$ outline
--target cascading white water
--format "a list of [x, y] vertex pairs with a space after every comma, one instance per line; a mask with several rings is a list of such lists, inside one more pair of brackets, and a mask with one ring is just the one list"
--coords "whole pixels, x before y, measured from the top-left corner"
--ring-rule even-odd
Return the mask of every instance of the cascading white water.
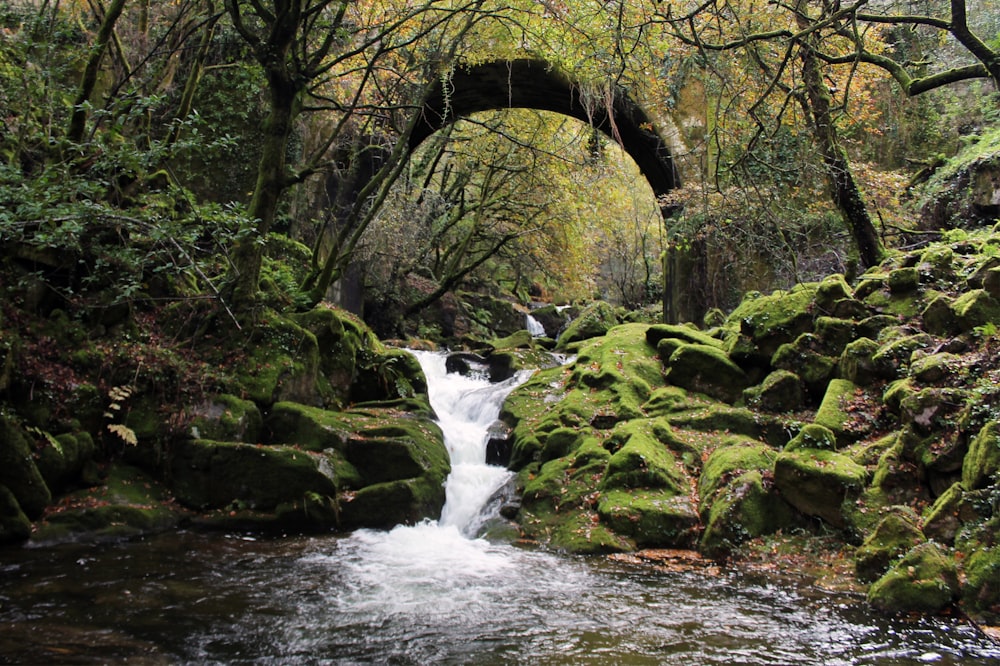
[[505, 468], [486, 464], [485, 450], [488, 430], [496, 419], [506, 396], [530, 375], [530, 371], [522, 372], [501, 383], [491, 384], [484, 373], [473, 373], [467, 376], [446, 372], [446, 355], [432, 352], [414, 352], [427, 378], [430, 402], [437, 415], [453, 468], [446, 484], [446, 501], [439, 523], [443, 526], [454, 526], [467, 536], [473, 536], [480, 512], [487, 501], [511, 476]]
[[533, 337], [542, 337], [546, 335], [545, 327], [536, 318], [527, 313], [525, 323], [526, 328]]

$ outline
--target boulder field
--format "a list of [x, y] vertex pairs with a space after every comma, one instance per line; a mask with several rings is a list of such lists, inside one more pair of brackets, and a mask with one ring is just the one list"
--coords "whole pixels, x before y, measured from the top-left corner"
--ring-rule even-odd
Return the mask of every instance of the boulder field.
[[[1000, 618], [1000, 293], [1000, 234], [952, 232], [948, 240], [894, 256], [864, 274], [853, 287], [840, 275], [767, 295], [752, 293], [716, 327], [701, 330], [691, 325], [625, 323], [592, 337], [567, 328], [556, 348], [576, 355], [573, 363], [539, 372], [508, 398], [501, 417], [511, 429], [510, 467], [517, 471], [522, 504], [517, 519], [526, 536], [555, 548], [577, 553], [623, 552], [653, 548], [695, 549], [715, 558], [739, 558], [749, 545], [772, 535], [833, 536], [854, 558], [855, 575], [874, 606], [893, 611], [939, 611], [958, 601], [967, 612], [995, 624]], [[588, 331], [605, 315], [583, 312]]]
[[[834, 540], [852, 559], [853, 575], [876, 607], [894, 611], [938, 611], [957, 603], [971, 615], [996, 625], [1000, 614], [1000, 232], [955, 232], [919, 250], [897, 253], [850, 284], [841, 274], [767, 295], [751, 292], [730, 314], [711, 312], [706, 327], [629, 321], [603, 302], [584, 308], [553, 340], [517, 333], [478, 348], [498, 380], [544, 357], [551, 346], [573, 359], [539, 371], [506, 400], [492, 456], [515, 471], [518, 500], [503, 511], [529, 541], [575, 553], [620, 553], [646, 549], [694, 549], [716, 559], [739, 559], [764, 539]], [[282, 532], [382, 528], [439, 516], [450, 466], [426, 393], [426, 381], [413, 355], [384, 346], [361, 321], [335, 309], [321, 308], [303, 314], [259, 316], [248, 339], [203, 355], [204, 367], [222, 368], [202, 390], [179, 390], [176, 401], [164, 401], [166, 371], [137, 366], [131, 383], [69, 382], [71, 390], [24, 398], [15, 370], [25, 359], [25, 347], [8, 326], [0, 352], [0, 542], [50, 543], [79, 537], [113, 538], [185, 524]], [[97, 354], [80, 336], [59, 376], [82, 377]], [[69, 331], [66, 322], [54, 314], [48, 325]]]

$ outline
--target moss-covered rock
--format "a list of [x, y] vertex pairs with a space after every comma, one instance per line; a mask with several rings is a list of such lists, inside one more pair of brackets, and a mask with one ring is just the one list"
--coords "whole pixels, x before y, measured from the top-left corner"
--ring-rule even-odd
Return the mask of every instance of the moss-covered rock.
[[190, 413], [189, 434], [195, 439], [201, 438], [226, 441], [234, 441], [254, 443], [260, 441], [261, 436], [262, 416], [256, 403], [229, 394], [218, 394], [191, 408]]
[[839, 448], [845, 446], [866, 434], [868, 424], [863, 422], [859, 423], [854, 419], [854, 415], [849, 411], [851, 403], [860, 389], [854, 383], [844, 379], [833, 379], [829, 383], [815, 418], [813, 422], [827, 428], [835, 434]]
[[796, 411], [802, 408], [805, 396], [803, 383], [799, 376], [792, 371], [779, 369], [769, 373], [759, 385], [745, 389], [743, 395], [745, 403], [750, 407], [767, 411], [779, 413]]
[[646, 332], [646, 342], [655, 348], [663, 339], [671, 339], [686, 343], [706, 345], [722, 348], [724, 344], [721, 340], [689, 326], [670, 324], [658, 324], [649, 327]]
[[788, 451], [793, 451], [805, 449], [836, 450], [837, 446], [836, 436], [832, 430], [827, 427], [820, 424], [812, 423], [804, 425], [794, 437], [790, 440], [783, 450]]
[[444, 477], [431, 478], [427, 476], [381, 482], [366, 486], [358, 491], [341, 495], [339, 499], [339, 516], [341, 527], [352, 527], [388, 528], [400, 524], [414, 524], [425, 519], [439, 517], [444, 503]]
[[691, 391], [699, 392], [732, 403], [740, 397], [744, 388], [748, 385], [748, 378], [742, 369], [729, 359], [728, 355], [716, 345], [688, 344], [680, 347], [670, 356], [667, 374], [667, 380], [671, 383]]
[[619, 323], [613, 307], [605, 302], [599, 301], [589, 305], [572, 321], [566, 327], [557, 340], [557, 349], [563, 349], [571, 344], [603, 335]]
[[816, 287], [815, 300], [818, 307], [829, 313], [834, 306], [838, 303], [846, 299], [853, 299], [854, 293], [843, 274], [836, 274], [825, 277]]
[[937, 294], [928, 299], [920, 315], [925, 330], [932, 335], [944, 335], [956, 329], [954, 314], [952, 308], [952, 299], [944, 294]]
[[633, 491], [612, 490], [602, 493], [597, 509], [600, 520], [616, 533], [632, 539], [638, 547], [662, 547], [685, 548], [690, 547], [695, 543], [699, 521], [697, 513], [686, 494], [676, 494], [668, 490], [642, 489]]
[[833, 373], [838, 360], [822, 353], [823, 346], [821, 340], [812, 333], [806, 333], [799, 336], [794, 342], [781, 345], [775, 353], [771, 360], [771, 364], [774, 368], [787, 370], [796, 373], [803, 382], [808, 392], [813, 395], [821, 395]]
[[892, 377], [895, 371], [894, 367], [882, 359], [876, 360], [875, 357], [881, 346], [874, 340], [866, 337], [862, 337], [848, 344], [845, 348], [839, 360], [839, 367], [841, 375], [846, 379], [858, 385], [864, 386], [869, 385], [878, 380]]
[[900, 420], [904, 426], [910, 425], [921, 435], [930, 435], [935, 433], [937, 429], [943, 426], [959, 412], [968, 397], [968, 392], [962, 389], [929, 387], [905, 397], [900, 402]]
[[923, 515], [923, 531], [928, 537], [946, 545], [950, 545], [954, 543], [955, 538], [963, 523], [973, 521], [975, 517], [964, 502], [965, 490], [961, 483], [955, 483], [937, 498], [931, 506], [926, 509]]
[[965, 456], [962, 468], [962, 482], [965, 489], [973, 490], [1000, 482], [1000, 423], [992, 421], [985, 425], [973, 439]]
[[864, 582], [873, 582], [885, 574], [893, 560], [897, 559], [921, 543], [925, 542], [926, 538], [918, 525], [920, 519], [909, 509], [897, 508], [884, 517], [873, 531], [855, 552], [855, 571], [858, 579]]
[[904, 399], [916, 394], [919, 390], [911, 378], [906, 378], [893, 381], [887, 385], [883, 393], [883, 404], [893, 413], [898, 415], [900, 413], [901, 405]]
[[601, 484], [601, 490], [645, 488], [667, 489], [676, 494], [682, 494], [688, 486], [688, 480], [682, 467], [669, 449], [664, 446], [652, 432], [652, 422], [647, 420], [636, 420], [618, 425], [603, 446], [613, 452]]
[[533, 346], [533, 338], [530, 332], [526, 329], [522, 329], [514, 332], [508, 336], [491, 340], [488, 344], [495, 350], [520, 349], [531, 349]]
[[914, 351], [931, 346], [935, 341], [931, 336], [924, 333], [918, 333], [891, 340], [882, 345], [872, 357], [872, 361], [879, 370], [881, 375], [888, 379], [894, 379], [906, 375]]
[[15, 496], [6, 486], [0, 484], [0, 545], [11, 544], [27, 540], [31, 533], [31, 523], [22, 510]]
[[965, 580], [962, 590], [962, 601], [965, 609], [986, 622], [993, 624], [1000, 622], [1000, 545], [994, 545], [978, 549], [970, 553], [964, 565]]
[[959, 590], [957, 566], [952, 558], [942, 551], [941, 547], [931, 541], [915, 546], [869, 589], [868, 600], [874, 607], [893, 612], [938, 612], [950, 606], [956, 598]]
[[985, 289], [974, 289], [961, 295], [953, 301], [952, 308], [958, 333], [970, 331], [976, 327], [991, 323], [996, 324], [1000, 323], [1000, 301], [994, 298]]
[[815, 326], [815, 333], [821, 342], [822, 350], [826, 355], [839, 358], [847, 344], [851, 342], [857, 338], [857, 325], [853, 320], [827, 316], [816, 317]]
[[940, 382], [955, 373], [960, 363], [960, 359], [958, 355], [946, 352], [940, 352], [916, 358], [911, 362], [909, 370], [911, 376], [919, 382], [931, 384]]
[[887, 285], [890, 291], [895, 294], [900, 294], [914, 291], [918, 289], [920, 282], [920, 273], [916, 267], [904, 267], [893, 270], [888, 274]]
[[6, 486], [16, 499], [21, 509], [30, 520], [38, 518], [52, 499], [51, 493], [36, 465], [32, 453], [32, 447], [25, 432], [17, 422], [10, 417], [0, 414], [0, 485]]
[[806, 515], [819, 517], [836, 527], [845, 527], [846, 523], [842, 506], [846, 500], [854, 499], [865, 486], [866, 470], [846, 456], [832, 451], [815, 449], [800, 449], [780, 453], [775, 461], [774, 472], [774, 481], [785, 500], [802, 513]]
[[242, 505], [259, 510], [271, 510], [281, 503], [300, 499], [307, 491], [327, 496], [337, 496], [338, 483], [322, 455], [285, 446], [264, 446], [207, 440], [183, 440], [175, 444], [170, 463], [171, 487], [177, 497], [184, 505], [197, 509], [227, 507], [231, 505]]
[[48, 544], [69, 541], [100, 541], [127, 538], [175, 528], [187, 517], [187, 513], [178, 508], [162, 484], [141, 470], [126, 464], [112, 464], [100, 485], [76, 491], [62, 498], [59, 503], [50, 508], [36, 525], [32, 542]]
[[726, 339], [727, 347], [734, 361], [741, 365], [745, 364], [766, 366], [780, 345], [790, 342], [811, 328], [813, 319], [814, 300], [817, 293], [817, 284], [799, 285], [787, 292], [778, 291], [768, 296], [748, 294], [726, 321], [731, 331]]
[[796, 523], [796, 512], [773, 489], [768, 469], [751, 469], [741, 473], [735, 469], [720, 491], [712, 495], [706, 510], [703, 502], [702, 514], [705, 525], [699, 544], [699, 551], [713, 557], [725, 556], [747, 539], [775, 533]]

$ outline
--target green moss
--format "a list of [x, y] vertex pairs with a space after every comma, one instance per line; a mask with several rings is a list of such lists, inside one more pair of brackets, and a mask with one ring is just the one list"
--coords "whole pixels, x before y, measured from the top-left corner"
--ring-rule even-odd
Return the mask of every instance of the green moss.
[[110, 467], [102, 485], [77, 491], [65, 497], [56, 510], [48, 512], [43, 520], [38, 523], [32, 538], [36, 543], [51, 543], [72, 540], [101, 540], [125, 538], [176, 527], [186, 515], [171, 502], [171, 496], [161, 484], [137, 468], [123, 464], [115, 464]]
[[966, 578], [962, 591], [963, 606], [966, 610], [979, 617], [986, 622], [993, 624], [1000, 622], [1000, 544], [978, 549], [971, 553], [965, 563], [964, 571]]
[[194, 438], [203, 438], [230, 441], [258, 442], [261, 436], [262, 416], [256, 403], [226, 394], [219, 394], [192, 408], [189, 430]]
[[900, 414], [900, 407], [904, 399], [908, 398], [917, 392], [917, 388], [912, 379], [908, 378], [892, 381], [885, 389], [883, 393], [883, 404], [892, 412], [896, 414]]
[[822, 352], [828, 356], [840, 357], [845, 347], [857, 337], [857, 326], [854, 321], [835, 317], [825, 317], [817, 317], [815, 324], [815, 332], [820, 341]]
[[768, 469], [753, 469], [728, 480], [723, 490], [713, 495], [703, 533], [699, 543], [699, 550], [712, 557], [726, 556], [740, 544], [748, 539], [774, 533], [795, 524], [796, 517], [793, 509], [770, 488]]
[[697, 536], [698, 517], [687, 496], [663, 490], [636, 490], [632, 491], [612, 490], [602, 494], [597, 509], [600, 520], [615, 532], [632, 540], [640, 547], [692, 547]]
[[619, 424], [605, 444], [613, 453], [608, 462], [607, 470], [601, 484], [601, 490], [640, 488], [658, 488], [667, 489], [675, 493], [682, 493], [689, 484], [682, 467], [669, 449], [664, 446], [652, 432], [652, 424], [648, 419]]
[[821, 353], [822, 343], [817, 336], [810, 333], [805, 333], [797, 338], [794, 342], [781, 345], [777, 350], [771, 360], [771, 364], [774, 368], [787, 370], [796, 373], [805, 385], [809, 392], [813, 394], [821, 393], [832, 375], [837, 363], [837, 359]]
[[966, 332], [989, 323], [1000, 324], [1000, 303], [986, 291], [982, 289], [975, 289], [964, 293], [954, 300], [952, 304], [952, 309], [959, 332]]
[[918, 545], [911, 550], [883, 576], [871, 586], [868, 595], [868, 602], [880, 609], [895, 612], [937, 612], [945, 609], [954, 601], [959, 590], [957, 568], [953, 559], [949, 557], [933, 541]]
[[573, 343], [597, 337], [605, 334], [613, 327], [618, 324], [618, 319], [613, 307], [606, 302], [598, 301], [586, 307], [577, 318], [570, 322], [559, 337], [557, 343], [557, 349], [564, 349]]
[[761, 437], [764, 430], [758, 416], [748, 409], [732, 407], [723, 404], [709, 403], [708, 404], [672, 414], [668, 416], [670, 423], [676, 427], [703, 432], [723, 432], [755, 438]]
[[774, 473], [775, 484], [789, 503], [805, 515], [816, 516], [837, 527], [846, 527], [843, 509], [843, 503], [857, 497], [865, 486], [866, 470], [846, 456], [832, 451], [812, 449], [801, 449], [796, 451], [780, 453], [775, 462]]
[[965, 488], [971, 490], [985, 487], [1000, 480], [1000, 424], [996, 421], [989, 421], [979, 432], [971, 442], [962, 467], [962, 483]]
[[915, 291], [919, 288], [920, 278], [920, 273], [916, 267], [905, 267], [890, 271], [888, 278], [888, 287], [891, 293], [896, 294], [903, 294]]
[[802, 408], [804, 400], [804, 392], [803, 383], [797, 374], [788, 370], [779, 369], [768, 374], [760, 385], [743, 390], [743, 398], [747, 405], [753, 408], [779, 413], [795, 411]]
[[961, 483], [955, 483], [935, 500], [933, 504], [924, 511], [923, 518], [923, 529], [927, 536], [943, 544], [952, 545], [962, 524], [963, 502], [965, 491]]
[[920, 314], [924, 329], [934, 335], [944, 335], [955, 328], [955, 320], [951, 305], [953, 299], [941, 293], [927, 298], [927, 302]]
[[435, 518], [439, 516], [445, 501], [443, 483], [445, 478], [424, 476], [383, 482], [367, 486], [357, 491], [339, 496], [339, 507], [341, 526], [348, 527], [388, 528], [400, 524], [414, 524], [428, 518]]
[[687, 393], [683, 388], [672, 386], [666, 386], [654, 390], [647, 401], [641, 408], [644, 413], [651, 416], [662, 416], [688, 409], [692, 406]]
[[843, 379], [834, 379], [830, 381], [814, 420], [816, 424], [826, 427], [833, 432], [837, 439], [838, 446], [845, 446], [856, 438], [856, 429], [852, 427], [852, 414], [848, 411], [849, 405], [859, 388], [850, 381]]
[[909, 509], [897, 508], [882, 519], [875, 529], [855, 552], [855, 573], [862, 582], [872, 582], [884, 575], [892, 561], [900, 557], [915, 546], [927, 540], [918, 525], [919, 517]]
[[817, 293], [817, 284], [799, 285], [787, 292], [777, 291], [770, 296], [748, 295], [730, 315], [726, 325], [731, 330], [726, 340], [727, 348], [735, 361], [740, 364], [747, 363], [755, 364], [768, 362], [780, 345], [790, 342], [812, 327], [814, 300]]
[[667, 339], [677, 340], [685, 343], [698, 344], [722, 348], [724, 345], [722, 341], [690, 326], [670, 324], [658, 324], [649, 327], [646, 332], [646, 342], [653, 347], [657, 347], [660, 341]]
[[36, 465], [32, 453], [32, 447], [25, 432], [15, 420], [0, 413], [0, 485], [5, 486], [12, 493], [21, 509], [29, 519], [37, 519], [52, 500], [51, 492]]
[[894, 379], [905, 375], [914, 351], [926, 348], [934, 344], [934, 339], [925, 333], [921, 333], [890, 340], [884, 344], [872, 356], [872, 361], [879, 369], [881, 375], [889, 379]]
[[489, 346], [496, 350], [519, 349], [529, 349], [533, 347], [533, 339], [529, 331], [525, 330], [521, 330], [515, 332], [509, 336], [492, 340], [489, 342]]
[[704, 515], [716, 494], [725, 487], [729, 481], [749, 471], [757, 470], [770, 472], [777, 456], [777, 452], [755, 440], [737, 437], [728, 437], [721, 445], [714, 450], [705, 462], [698, 483], [698, 491], [701, 510]]
[[836, 436], [832, 430], [825, 426], [817, 423], [804, 425], [799, 432], [789, 441], [783, 450], [790, 451], [805, 449], [835, 450], [837, 446]]
[[852, 290], [843, 274], [836, 274], [825, 277], [817, 286], [815, 298], [817, 306], [826, 311], [831, 310], [837, 302], [846, 299], [852, 299], [854, 295]]
[[308, 403], [316, 402], [318, 393], [328, 399], [332, 397], [329, 383], [318, 385], [320, 358], [317, 336], [291, 320], [273, 314], [268, 317], [267, 322], [255, 327], [254, 337], [246, 344], [247, 358], [243, 365], [236, 368], [235, 389], [262, 407], [268, 407], [275, 402], [286, 400]]
[[735, 402], [741, 395], [743, 390], [748, 384], [747, 376], [740, 367], [730, 360], [727, 354], [717, 346], [697, 344], [686, 344], [674, 351], [669, 360], [667, 375], [667, 381], [690, 391], [696, 391], [727, 402]]

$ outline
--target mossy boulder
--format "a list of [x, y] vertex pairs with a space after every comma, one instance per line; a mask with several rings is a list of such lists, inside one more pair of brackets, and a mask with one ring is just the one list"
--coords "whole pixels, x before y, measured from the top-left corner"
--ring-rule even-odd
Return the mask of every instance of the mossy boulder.
[[982, 427], [976, 436], [972, 439], [962, 467], [962, 482], [965, 489], [973, 490], [986, 487], [992, 484], [1000, 483], [1000, 423], [992, 421]]
[[833, 432], [837, 439], [838, 446], [844, 447], [866, 433], [865, 423], [856, 423], [850, 410], [850, 406], [860, 388], [847, 379], [834, 379], [830, 381], [814, 420], [816, 424], [826, 427]]
[[571, 344], [603, 335], [619, 323], [614, 309], [609, 303], [598, 301], [584, 308], [576, 318], [568, 324], [557, 340], [557, 349], [563, 349]]
[[31, 541], [48, 544], [78, 540], [95, 541], [116, 540], [175, 528], [187, 517], [187, 513], [179, 508], [161, 483], [139, 469], [126, 464], [117, 463], [110, 466], [101, 485], [75, 491], [50, 508], [37, 525]]
[[829, 450], [811, 449], [800, 449], [795, 451], [785, 451], [779, 454], [774, 464], [774, 481], [785, 500], [803, 514], [819, 517], [835, 527], [846, 527], [843, 504], [858, 495], [865, 486], [866, 470], [846, 456]]
[[0, 415], [0, 484], [6, 487], [16, 499], [21, 509], [29, 519], [37, 519], [52, 500], [51, 492], [34, 461], [33, 448], [24, 430], [17, 421], [8, 416]]
[[879, 370], [881, 375], [888, 379], [894, 379], [906, 375], [910, 361], [915, 351], [929, 347], [934, 344], [934, 340], [930, 335], [923, 333], [919, 333], [890, 340], [883, 344], [872, 357], [872, 361]]
[[596, 510], [601, 521], [616, 533], [636, 542], [637, 547], [660, 547], [687, 548], [693, 546], [697, 537], [698, 515], [686, 494], [677, 494], [668, 490], [643, 489], [639, 490], [611, 490], [602, 493]]
[[805, 449], [815, 449], [832, 451], [837, 449], [837, 441], [836, 436], [832, 430], [827, 427], [820, 424], [812, 423], [804, 425], [794, 437], [789, 441], [784, 450], [789, 451], [793, 451]]
[[320, 357], [319, 346], [315, 334], [290, 319], [272, 313], [254, 328], [253, 337], [244, 345], [248, 356], [242, 366], [238, 368], [235, 386], [252, 401], [265, 408], [278, 401], [289, 400], [312, 404], [320, 404], [335, 399], [328, 381], [318, 384], [320, 376]]
[[928, 298], [926, 304], [920, 314], [924, 329], [932, 335], [944, 335], [956, 329], [954, 313], [952, 309], [952, 298], [943, 294], [937, 294]]
[[11, 544], [27, 540], [31, 533], [31, 523], [22, 510], [15, 496], [6, 486], [0, 484], [0, 545]]
[[964, 523], [974, 521], [977, 517], [970, 509], [965, 499], [966, 492], [961, 483], [955, 483], [939, 496], [930, 507], [926, 509], [923, 515], [923, 531], [930, 538], [947, 545], [953, 544], [958, 533]]
[[853, 299], [854, 293], [843, 274], [835, 274], [826, 277], [816, 285], [815, 300], [817, 306], [823, 310], [828, 312], [836, 306], [836, 304], [846, 299]]
[[805, 396], [803, 382], [797, 374], [791, 371], [779, 369], [769, 373], [759, 385], [744, 389], [743, 396], [745, 403], [750, 407], [771, 412], [781, 413], [796, 411], [802, 408]]
[[907, 396], [900, 401], [900, 419], [903, 426], [910, 426], [920, 435], [932, 435], [943, 426], [959, 412], [969, 396], [968, 392], [962, 389], [950, 388], [928, 387]]
[[682, 466], [669, 449], [658, 440], [652, 431], [652, 422], [645, 420], [636, 420], [618, 425], [604, 444], [605, 448], [613, 451], [601, 484], [601, 490], [645, 488], [667, 489], [677, 494], [683, 493], [689, 483]]
[[781, 345], [777, 350], [771, 360], [771, 367], [795, 372], [803, 382], [809, 393], [813, 395], [821, 394], [832, 375], [838, 360], [821, 352], [823, 348], [822, 342], [817, 336], [811, 333], [806, 333], [799, 336], [794, 342]]
[[881, 347], [875, 340], [866, 337], [862, 337], [848, 344], [845, 348], [839, 360], [839, 367], [841, 375], [846, 379], [858, 385], [868, 385], [878, 380], [893, 377], [895, 370], [892, 365], [881, 359], [875, 361], [875, 356]]
[[534, 340], [530, 332], [525, 329], [516, 331], [505, 337], [491, 340], [488, 344], [494, 350], [525, 349], [531, 349], [534, 345]]
[[232, 506], [243, 506], [262, 511], [272, 510], [280, 503], [299, 500], [308, 492], [333, 497], [337, 494], [338, 484], [323, 455], [285, 446], [267, 446], [207, 440], [181, 440], [174, 445], [170, 465], [171, 488], [181, 503], [195, 509], [222, 508]]
[[755, 440], [739, 437], [729, 437], [709, 455], [703, 466], [698, 482], [698, 491], [700, 508], [703, 515], [707, 512], [713, 499], [726, 485], [731, 479], [751, 470], [771, 470], [778, 452]]
[[341, 495], [339, 499], [339, 520], [342, 527], [353, 528], [357, 527], [388, 528], [401, 524], [414, 524], [426, 519], [439, 517], [444, 504], [444, 477], [423, 476], [382, 482], [366, 486], [358, 491]]
[[43, 431], [37, 431], [35, 438], [34, 450], [35, 463], [50, 491], [57, 492], [78, 481], [84, 466], [88, 463], [92, 465], [96, 447], [90, 434], [85, 432], [65, 433], [55, 436]]
[[864, 541], [855, 552], [855, 571], [858, 579], [864, 582], [873, 582], [885, 574], [891, 563], [918, 545], [927, 540], [920, 528], [918, 516], [910, 510], [903, 508], [897, 508], [884, 517], [878, 524], [875, 529]]
[[973, 550], [969, 555], [964, 566], [965, 581], [962, 590], [962, 602], [965, 609], [986, 622], [993, 624], [1000, 623], [1000, 545], [993, 545]]
[[712, 557], [724, 557], [745, 540], [759, 536], [771, 534], [795, 524], [797, 519], [795, 511], [773, 489], [769, 472], [761, 469], [752, 469], [729, 479], [722, 490], [714, 495], [707, 512], [702, 511], [705, 525], [699, 543], [699, 550]]
[[957, 566], [954, 560], [934, 542], [925, 542], [911, 549], [884, 575], [871, 586], [868, 593], [868, 601], [877, 608], [893, 612], [939, 612], [950, 606], [958, 595], [959, 587]]
[[829, 316], [821, 316], [816, 318], [815, 325], [815, 334], [819, 338], [822, 350], [827, 355], [839, 358], [847, 344], [851, 342], [857, 338], [857, 324], [852, 320]]
[[646, 340], [648, 344], [655, 348], [659, 342], [665, 339], [671, 339], [686, 343], [706, 345], [722, 348], [725, 344], [720, 340], [690, 326], [670, 324], [658, 324], [649, 327], [646, 332]]
[[745, 364], [766, 366], [780, 345], [790, 342], [811, 328], [814, 315], [814, 301], [817, 291], [817, 284], [802, 284], [789, 291], [777, 291], [770, 295], [748, 294], [737, 308], [730, 315], [725, 326], [731, 330], [726, 339], [727, 348], [735, 362], [741, 365]]
[[229, 394], [220, 394], [211, 397], [190, 409], [189, 413], [191, 418], [188, 428], [189, 433], [193, 439], [206, 439], [255, 443], [261, 439], [262, 415], [256, 403]]
[[730, 403], [735, 402], [749, 383], [746, 375], [742, 369], [729, 359], [728, 355], [718, 346], [698, 344], [688, 344], [680, 347], [670, 356], [666, 375], [668, 382], [688, 390], [699, 392]]
[[960, 366], [961, 358], [956, 354], [945, 352], [941, 352], [923, 356], [912, 361], [909, 370], [910, 376], [920, 382], [927, 384], [932, 384], [940, 382], [953, 375]]
[[890, 293], [898, 294], [916, 291], [920, 283], [920, 273], [916, 267], [903, 267], [891, 271], [888, 276], [887, 283]]
[[959, 332], [967, 332], [978, 326], [982, 326], [989, 323], [1000, 324], [1000, 302], [984, 289], [975, 289], [962, 294], [952, 302], [952, 309]]

